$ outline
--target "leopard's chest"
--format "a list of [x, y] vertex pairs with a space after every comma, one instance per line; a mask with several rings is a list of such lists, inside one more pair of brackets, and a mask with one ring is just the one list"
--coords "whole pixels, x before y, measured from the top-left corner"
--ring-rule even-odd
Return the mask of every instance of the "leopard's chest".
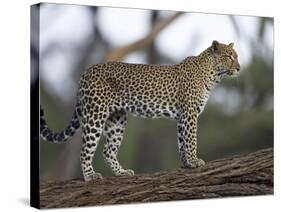
[[199, 97], [197, 103], [198, 101], [197, 108], [197, 112], [198, 116], [203, 112], [210, 95], [211, 92], [217, 85], [222, 79], [222, 77], [220, 76], [214, 76], [216, 77], [211, 77], [207, 82], [203, 82], [203, 87], [204, 85], [203, 91]]

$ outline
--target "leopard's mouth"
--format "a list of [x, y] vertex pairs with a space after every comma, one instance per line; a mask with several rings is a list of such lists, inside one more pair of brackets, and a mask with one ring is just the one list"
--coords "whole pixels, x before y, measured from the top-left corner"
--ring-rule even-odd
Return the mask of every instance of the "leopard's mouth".
[[215, 75], [222, 77], [226, 75], [230, 76], [235, 77], [238, 75], [238, 69], [232, 69], [228, 70], [225, 70], [221, 71]]
[[238, 76], [238, 74], [239, 70], [237, 69], [231, 69], [233, 70], [229, 70], [227, 74], [230, 76], [234, 77]]

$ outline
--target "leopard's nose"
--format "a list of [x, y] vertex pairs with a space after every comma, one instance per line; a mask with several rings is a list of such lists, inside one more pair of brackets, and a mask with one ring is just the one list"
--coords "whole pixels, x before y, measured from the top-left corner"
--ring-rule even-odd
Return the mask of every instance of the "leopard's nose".
[[237, 68], [236, 66], [237, 71], [240, 71], [240, 64], [237, 64]]

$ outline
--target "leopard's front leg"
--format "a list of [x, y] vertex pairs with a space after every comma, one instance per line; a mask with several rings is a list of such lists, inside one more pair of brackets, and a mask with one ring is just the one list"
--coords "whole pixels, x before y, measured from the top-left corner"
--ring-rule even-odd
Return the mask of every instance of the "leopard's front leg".
[[196, 108], [189, 105], [189, 107], [184, 110], [180, 118], [177, 123], [178, 137], [178, 144], [180, 155], [181, 163], [181, 167], [184, 168], [196, 168], [205, 165], [205, 162], [197, 157], [197, 119]]

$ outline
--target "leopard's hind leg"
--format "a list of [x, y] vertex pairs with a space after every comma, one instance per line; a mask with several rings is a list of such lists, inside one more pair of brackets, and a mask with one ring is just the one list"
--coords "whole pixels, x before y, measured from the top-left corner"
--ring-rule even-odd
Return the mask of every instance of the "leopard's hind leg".
[[106, 140], [103, 151], [104, 158], [106, 162], [110, 167], [113, 172], [116, 176], [123, 175], [134, 175], [134, 171], [129, 169], [123, 169], [123, 168], [118, 161], [117, 156], [118, 151], [123, 139], [123, 136], [127, 119], [127, 115], [125, 111], [117, 111], [110, 115], [106, 122], [106, 124], [104, 130], [104, 134], [106, 138]]
[[99, 140], [100, 140], [105, 123], [107, 116], [107, 112], [97, 105], [96, 105], [92, 108], [88, 107], [84, 108], [84, 111], [82, 123], [82, 137], [83, 143], [81, 151], [80, 158], [82, 169], [85, 181], [88, 181], [100, 178], [102, 178], [102, 175], [100, 173], [96, 173], [92, 165], [93, 158], [96, 150], [98, 146]]

